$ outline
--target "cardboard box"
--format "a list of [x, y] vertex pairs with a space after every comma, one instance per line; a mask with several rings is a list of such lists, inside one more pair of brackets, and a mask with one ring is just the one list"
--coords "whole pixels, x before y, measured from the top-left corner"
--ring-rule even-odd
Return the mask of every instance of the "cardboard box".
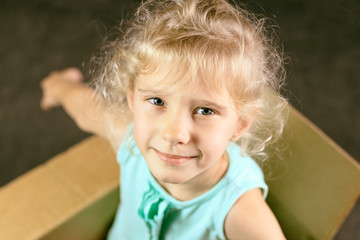
[[[22, 240], [31, 239], [104, 239], [113, 219], [119, 200], [119, 168], [115, 159], [115, 154], [107, 142], [98, 137], [90, 137], [66, 151], [51, 159], [46, 163], [32, 170], [11, 182], [0, 189], [0, 239]], [[290, 106], [289, 120], [285, 131], [283, 140], [279, 142], [279, 146], [287, 146], [280, 159], [272, 159], [270, 169], [277, 169], [271, 172], [272, 177], [267, 180], [270, 189], [270, 193], [267, 201], [277, 217], [288, 239], [331, 239], [337, 231], [355, 203], [360, 193], [360, 168], [358, 163], [347, 154], [308, 120]]]
[[8, 240], [45, 239], [103, 239], [115, 213], [119, 199], [119, 168], [113, 151], [106, 141], [97, 137], [91, 137], [51, 159], [46, 163], [21, 176], [0, 189], [0, 239]]

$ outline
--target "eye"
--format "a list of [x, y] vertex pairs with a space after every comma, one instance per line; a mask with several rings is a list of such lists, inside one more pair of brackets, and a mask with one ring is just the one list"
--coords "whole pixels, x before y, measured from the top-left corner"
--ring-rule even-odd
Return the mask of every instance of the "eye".
[[154, 98], [149, 98], [148, 101], [153, 104], [159, 106], [164, 106], [164, 104], [165, 104], [163, 100], [159, 98], [153, 97]]
[[212, 109], [203, 107], [196, 110], [198, 111], [195, 111], [199, 114], [204, 115], [211, 115], [215, 113]]

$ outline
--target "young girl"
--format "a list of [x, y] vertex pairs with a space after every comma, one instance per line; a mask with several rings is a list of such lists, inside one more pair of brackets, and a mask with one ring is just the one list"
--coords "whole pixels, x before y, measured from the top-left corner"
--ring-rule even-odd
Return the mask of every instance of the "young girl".
[[109, 140], [118, 152], [117, 156], [121, 167], [121, 198], [115, 221], [109, 234], [108, 239], [281, 239], [284, 237], [277, 221], [264, 200], [268, 190], [259, 167], [253, 159], [265, 161], [264, 147], [279, 137], [285, 120], [281, 113], [286, 103], [278, 93], [283, 76], [282, 60], [264, 24], [264, 19], [258, 19], [250, 13], [223, 0], [171, 0], [161, 1], [149, 0], [140, 6], [126, 31], [114, 40], [110, 41], [101, 49], [100, 54], [92, 59], [91, 72], [93, 80], [92, 88], [82, 83], [83, 76], [79, 70], [73, 68], [51, 73], [41, 84], [44, 94], [41, 105], [44, 110], [61, 105], [83, 130], [102, 136]]

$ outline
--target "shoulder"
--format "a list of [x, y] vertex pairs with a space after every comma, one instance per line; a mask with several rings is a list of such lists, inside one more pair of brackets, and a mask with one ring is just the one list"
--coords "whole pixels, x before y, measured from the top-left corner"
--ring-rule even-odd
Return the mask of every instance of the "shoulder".
[[116, 153], [118, 162], [122, 167], [129, 166], [136, 167], [140, 167], [138, 161], [133, 161], [138, 159], [143, 158], [142, 157], [141, 153], [136, 144], [133, 134], [133, 123], [130, 123], [127, 127], [123, 134], [122, 133], [123, 136], [120, 143]]
[[244, 193], [235, 203], [230, 210], [225, 220], [224, 227], [225, 233], [227, 238], [232, 240], [235, 239], [285, 239], [280, 227], [274, 215], [263, 198], [259, 188], [255, 188]]
[[263, 179], [263, 174], [261, 168], [253, 158], [246, 154], [243, 154], [241, 149], [240, 146], [233, 142], [229, 142], [228, 146], [227, 147], [227, 152], [231, 163], [230, 167], [235, 170], [232, 177], [236, 179], [240, 176], [246, 176], [251, 178], [249, 179], [259, 178]]
[[263, 196], [266, 197], [268, 193], [268, 187], [264, 179], [263, 173], [260, 167], [253, 158], [247, 155], [242, 155], [240, 147], [235, 143], [230, 142], [227, 149], [230, 161], [230, 165], [226, 177], [229, 183], [227, 188], [234, 193], [233, 197], [231, 201], [231, 206], [244, 194], [250, 190], [256, 188], [260, 188], [263, 192]]

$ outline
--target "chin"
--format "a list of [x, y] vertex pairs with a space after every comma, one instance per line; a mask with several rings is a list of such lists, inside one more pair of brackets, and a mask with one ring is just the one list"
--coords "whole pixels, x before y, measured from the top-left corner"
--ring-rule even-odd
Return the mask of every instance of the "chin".
[[178, 174], [167, 173], [163, 174], [156, 174], [154, 175], [157, 181], [161, 183], [174, 184], [181, 184], [187, 181], [183, 174]]
[[162, 181], [161, 182], [169, 184], [181, 184], [185, 182], [185, 180], [181, 179], [166, 179]]

